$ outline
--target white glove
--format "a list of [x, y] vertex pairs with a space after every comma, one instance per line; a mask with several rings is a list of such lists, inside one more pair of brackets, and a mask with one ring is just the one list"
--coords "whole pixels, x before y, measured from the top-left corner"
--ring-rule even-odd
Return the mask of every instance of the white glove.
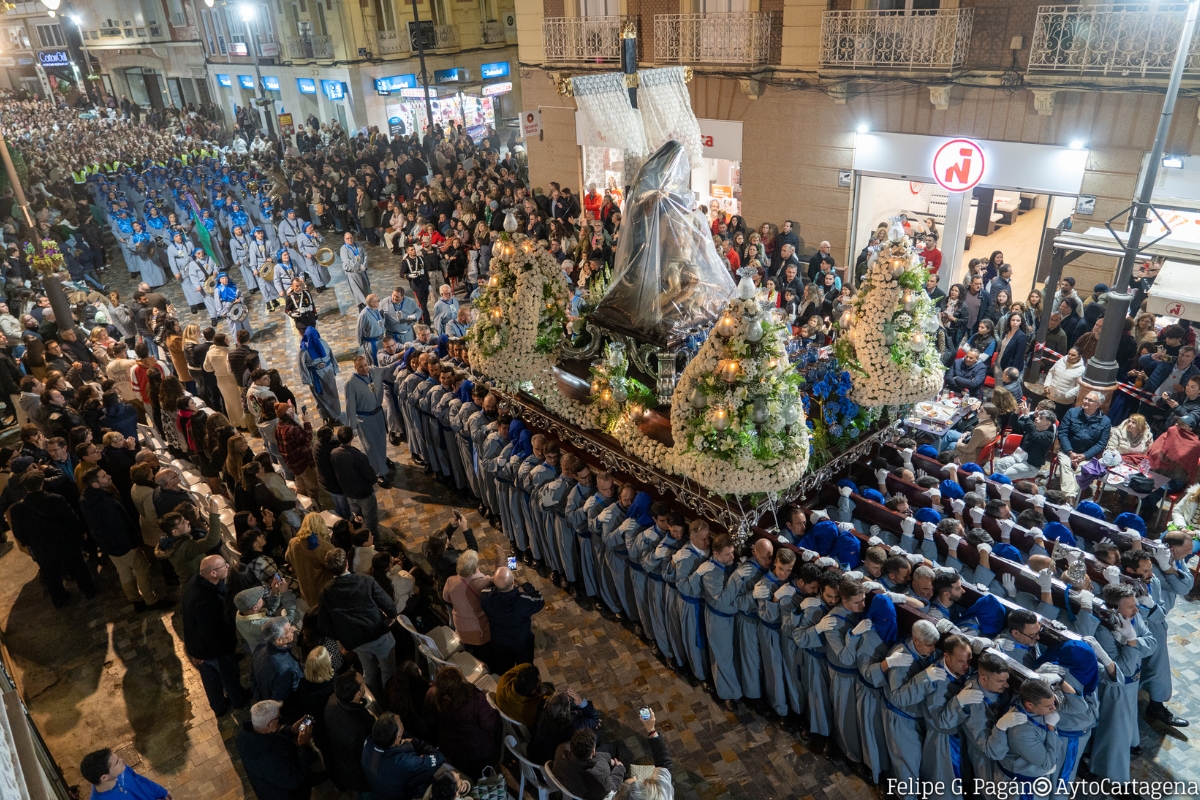
[[992, 546], [986, 543], [981, 543], [976, 546], [977, 552], [980, 555], [990, 555], [992, 551]]
[[1159, 547], [1154, 550], [1152, 554], [1155, 561], [1161, 570], [1165, 571], [1171, 568], [1171, 555], [1170, 550], [1166, 547]]
[[948, 552], [950, 556], [956, 556], [958, 551], [959, 546], [962, 540], [962, 537], [956, 534], [951, 534], [945, 538], [947, 538], [947, 542]]
[[1113, 635], [1124, 643], [1130, 642], [1137, 638], [1136, 630], [1131, 619], [1126, 619], [1122, 618], [1122, 625]]
[[984, 514], [984, 508], [980, 507], [973, 507], [970, 511], [970, 516], [974, 524], [977, 525], [981, 524]]
[[807, 563], [818, 557], [819, 554], [814, 551], [803, 549], [801, 552], [801, 558], [802, 562]]
[[770, 598], [771, 594], [770, 587], [766, 581], [759, 581], [753, 588], [752, 595], [755, 600], [766, 600]]
[[1134, 528], [1121, 528], [1121, 530], [1129, 536], [1130, 536], [1132, 540], [1136, 541], [1143, 538], [1138, 530]]
[[880, 537], [873, 535], [868, 540], [868, 546], [874, 547], [875, 546], [881, 546], [885, 543]]
[[948, 619], [943, 618], [938, 620], [935, 626], [939, 633], [945, 634], [952, 630], [956, 627], [953, 622]]
[[849, 498], [852, 492], [851, 488], [847, 486], [839, 487], [839, 495], [844, 498]]
[[905, 465], [911, 467], [912, 461], [912, 457], [914, 453], [914, 448], [904, 448], [900, 451]]
[[801, 610], [806, 611], [810, 610], [813, 608], [821, 606], [822, 602], [818, 597], [810, 597], [803, 600], [800, 606]]
[[935, 487], [930, 489], [926, 491], [926, 495], [931, 498], [934, 502], [935, 506], [939, 504], [941, 499], [941, 494], [939, 489]]
[[1143, 608], [1149, 609], [1153, 609], [1156, 607], [1156, 603], [1152, 596], [1148, 593], [1143, 595], [1138, 595], [1136, 599], [1137, 605]]
[[789, 543], [788, 539], [782, 535], [777, 535], [776, 540], [781, 544], [785, 544], [785, 545]]
[[958, 470], [958, 465], [953, 463], [949, 463], [944, 465], [944, 469], [949, 472], [952, 480], [955, 479], [956, 474]]
[[843, 576], [843, 580], [849, 580], [857, 582], [862, 581], [863, 577], [863, 573], [858, 570], [852, 570], [844, 573]]
[[924, 556], [917, 554], [908, 554], [906, 557], [910, 563], [915, 567], [924, 564], [925, 560]]
[[886, 478], [890, 472], [884, 468], [880, 468], [875, 470], [875, 475], [877, 479], [878, 484], [882, 486], [886, 485]]
[[881, 536], [882, 531], [879, 525], [871, 525], [868, 532], [871, 537], [876, 538]]
[[1045, 498], [1043, 495], [1033, 494], [1029, 499], [1032, 505], [1040, 509], [1044, 507], [1045, 503]]
[[1057, 664], [1047, 662], [1039, 666], [1036, 671], [1041, 674], [1045, 675], [1050, 674], [1062, 677], [1066, 672], [1064, 668]]
[[995, 646], [994, 642], [990, 638], [982, 637], [973, 637], [971, 640], [971, 646], [973, 654], [977, 655], [990, 648]]
[[855, 531], [853, 523], [840, 521], [835, 524], [839, 530], [845, 532], [851, 532]]
[[957, 698], [961, 706], [966, 706], [982, 703], [984, 698], [983, 691], [976, 689], [963, 689], [958, 693]]
[[810, 523], [811, 524], [815, 525], [817, 522], [828, 519], [828, 515], [826, 511], [819, 509], [811, 511], [809, 519]]
[[1088, 590], [1080, 590], [1077, 595], [1077, 599], [1080, 605], [1082, 611], [1091, 612], [1094, 607], [1094, 593]]
[[933, 535], [936, 530], [936, 525], [930, 522], [922, 522], [921, 525], [924, 540], [931, 541], [933, 540]]
[[1000, 483], [998, 486], [998, 491], [1002, 499], [1007, 503], [1014, 489], [1013, 485]]
[[908, 554], [899, 545], [894, 545], [889, 548], [889, 554], [892, 556], [905, 556]]
[[1043, 569], [1038, 574], [1036, 579], [1040, 590], [1043, 593], [1050, 592], [1051, 590], [1053, 578], [1051, 572], [1047, 569]]
[[873, 622], [869, 619], [865, 619], [860, 622], [852, 629], [851, 634], [856, 636], [864, 634], [873, 629]]
[[1112, 546], [1116, 546], [1114, 540], [1110, 537], [1104, 536], [1100, 541], [1100, 543]]
[[1008, 519], [998, 520], [998, 525], [1001, 531], [1001, 537], [1003, 542], [1010, 542], [1011, 531], [1014, 529], [1015, 525], [1013, 521]]
[[696, 570], [696, 574], [703, 576], [716, 569], [716, 563], [710, 560], [700, 565]]
[[888, 656], [885, 660], [889, 669], [905, 668], [911, 666], [913, 662], [913, 656], [904, 650], [899, 650]]
[[1043, 716], [1045, 724], [1050, 727], [1056, 726], [1060, 720], [1060, 716], [1059, 712], [1055, 711]]
[[953, 499], [951, 503], [952, 508], [955, 514], [961, 515], [965, 509], [965, 501], [961, 499]]
[[910, 517], [905, 517], [901, 522], [902, 533], [907, 536], [911, 536], [915, 527], [916, 522], [914, 518]]
[[1082, 638], [1091, 648], [1102, 667], [1106, 667], [1113, 662], [1111, 658], [1103, 648], [1094, 636], [1086, 636]]
[[785, 598], [793, 596], [797, 593], [796, 587], [789, 583], [780, 587], [774, 594], [774, 599], [776, 602], [780, 602]]
[[815, 630], [819, 633], [826, 633], [835, 629], [838, 623], [836, 617], [831, 614], [828, 614], [816, 623]]
[[1120, 583], [1120, 568], [1116, 565], [1111, 565], [1104, 568], [1103, 572], [1103, 576], [1107, 584], [1112, 585]]
[[865, 593], [869, 594], [883, 591], [883, 587], [881, 583], [874, 581], [865, 581], [863, 584], [863, 588]]
[[1037, 677], [1051, 686], [1058, 686], [1063, 680], [1062, 676], [1052, 673], [1042, 673], [1040, 670]]
[[824, 569], [835, 567], [838, 565], [836, 560], [831, 557], [826, 556], [819, 558], [815, 561], [817, 567]]
[[902, 593], [889, 591], [885, 594], [897, 605], [902, 605], [907, 602], [908, 596]]
[[981, 594], [989, 594], [990, 591], [987, 585], [983, 583], [974, 584], [976, 590]]
[[996, 730], [1005, 731], [1026, 723], [1028, 719], [1026, 715], [1015, 708], [1010, 708], [996, 723]]
[[1010, 574], [1005, 574], [1001, 576], [1001, 582], [1006, 594], [1010, 598], [1015, 598], [1017, 592], [1015, 580], [1014, 576]]
[[946, 670], [942, 667], [936, 664], [932, 664], [923, 671], [931, 682], [936, 682], [949, 680]]

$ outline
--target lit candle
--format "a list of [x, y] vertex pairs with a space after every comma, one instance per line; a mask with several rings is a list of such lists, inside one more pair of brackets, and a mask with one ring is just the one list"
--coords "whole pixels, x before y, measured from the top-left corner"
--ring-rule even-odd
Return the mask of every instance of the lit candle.
[[705, 408], [707, 404], [707, 396], [698, 388], [693, 391], [691, 398], [691, 402], [694, 408], [699, 409]]
[[719, 376], [727, 382], [732, 383], [737, 381], [740, 371], [740, 363], [736, 360], [729, 360], [721, 363], [718, 369]]
[[729, 425], [728, 412], [723, 408], [717, 408], [714, 413], [714, 426], [717, 430], [722, 431], [727, 429]]
[[503, 313], [499, 308], [492, 310], [491, 315], [494, 320], [498, 322], [502, 319]]
[[716, 325], [716, 332], [724, 338], [732, 337], [736, 333], [737, 327], [737, 321], [731, 314], [725, 313]]
[[631, 403], [628, 408], [631, 419], [636, 421], [643, 413], [643, 409], [641, 405], [636, 403]]
[[594, 395], [599, 392], [601, 388], [601, 384], [599, 380], [594, 380], [591, 384], [591, 390]]
[[498, 276], [494, 275], [489, 279], [489, 286], [494, 288], [499, 286], [499, 280]]
[[608, 389], [604, 389], [601, 393], [600, 397], [603, 402], [607, 403], [611, 402], [612, 398], [612, 392]]

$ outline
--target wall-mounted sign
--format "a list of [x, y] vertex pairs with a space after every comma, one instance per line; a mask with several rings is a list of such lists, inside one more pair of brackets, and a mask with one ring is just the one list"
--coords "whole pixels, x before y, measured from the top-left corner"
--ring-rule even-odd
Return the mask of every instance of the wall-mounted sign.
[[[413, 98], [425, 98], [425, 89], [421, 87], [417, 87], [415, 88], [406, 88], [401, 90], [400, 93], [402, 97]], [[437, 97], [437, 91], [435, 87], [428, 87], [428, 91], [429, 97], [433, 98]]]
[[1079, 195], [1076, 202], [1075, 213], [1085, 216], [1089, 216], [1095, 213], [1096, 196], [1092, 195]]
[[852, 170], [847, 170], [843, 169], [838, 171], [838, 187], [850, 187], [852, 184]]
[[272, 76], [263, 76], [262, 79], [263, 89], [270, 91], [280, 91], [280, 83], [278, 77]]
[[398, 136], [405, 135], [406, 129], [402, 118], [398, 116], [394, 116], [388, 118], [389, 134], [391, 136]]
[[280, 134], [283, 136], [289, 136], [294, 135], [295, 131], [293, 118], [292, 114], [278, 114], [277, 117], [279, 125]]
[[229, 45], [229, 54], [235, 56], [248, 56], [248, 47], [246, 43], [232, 42]]
[[483, 64], [480, 67], [480, 74], [482, 79], [486, 80], [510, 76], [510, 70], [509, 61], [498, 62]]
[[321, 80], [321, 85], [322, 91], [330, 101], [336, 101], [344, 99], [345, 93], [345, 83], [337, 80]]
[[226, 74], [216, 74], [216, 79], [219, 86], [230, 88], [232, 87], [232, 80], [230, 75]]
[[529, 111], [523, 111], [521, 117], [522, 135], [526, 138], [534, 137], [539, 135], [541, 131], [541, 114], [540, 110], [533, 110]]
[[433, 21], [429, 20], [421, 20], [419, 27], [419, 32], [417, 22], [409, 21], [407, 27], [412, 51], [417, 52], [420, 46], [427, 50], [436, 48], [436, 33]]
[[34, 58], [31, 56], [26, 56], [19, 55], [17, 58], [17, 66], [32, 66], [34, 63]]
[[377, 78], [375, 81], [376, 90], [381, 95], [387, 95], [408, 88], [416, 87], [416, 78], [415, 74], [406, 74], [393, 76]]
[[510, 82], [501, 82], [503, 83], [490, 84], [483, 87], [481, 92], [483, 96], [492, 96], [510, 92], [514, 85]]
[[252, 90], [255, 88], [255, 84], [254, 77], [249, 75], [238, 75], [238, 82], [241, 87], [245, 89]]
[[63, 49], [58, 49], [54, 50], [49, 50], [39, 51], [37, 55], [39, 63], [44, 67], [50, 67], [69, 66], [70, 62], [70, 56], [67, 50]]
[[443, 70], [435, 70], [434, 77], [436, 83], [459, 83], [468, 82], [470, 79], [469, 71], [464, 68], [455, 67]]
[[950, 140], [941, 146], [934, 155], [932, 166], [935, 179], [940, 186], [950, 192], [968, 192], [980, 183], [985, 170], [985, 155], [980, 145], [968, 139], [960, 138]]
[[280, 46], [278, 42], [260, 42], [259, 47], [260, 56], [269, 58], [274, 57], [278, 57], [280, 54]]
[[316, 93], [317, 90], [315, 80], [311, 78], [297, 78], [297, 86], [299, 93], [312, 95]]

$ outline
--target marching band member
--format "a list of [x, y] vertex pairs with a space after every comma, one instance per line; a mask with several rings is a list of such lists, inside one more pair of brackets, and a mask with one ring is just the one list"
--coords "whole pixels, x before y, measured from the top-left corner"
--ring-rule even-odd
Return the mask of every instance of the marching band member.
[[[248, 311], [245, 307], [238, 287], [229, 278], [228, 273], [222, 272], [218, 275], [215, 293], [217, 303], [218, 317], [226, 319], [229, 323], [234, 338], [239, 330], [244, 330], [253, 335], [248, 319]], [[236, 305], [241, 305], [241, 319], [234, 319], [231, 313]]]
[[[303, 331], [311, 326], [315, 326], [317, 321], [316, 308], [310, 293], [306, 289], [303, 280], [297, 276], [293, 276], [286, 297], [285, 312], [293, 319], [298, 331]], [[282, 251], [283, 260], [276, 267], [276, 277], [278, 282], [280, 275], [280, 267], [288, 261], [287, 251]]]
[[233, 234], [229, 242], [231, 258], [234, 265], [240, 269], [248, 294], [259, 290], [260, 281], [255, 270], [250, 257], [251, 239], [246, 235], [244, 226], [236, 223], [233, 228]]
[[191, 313], [196, 314], [204, 305], [204, 299], [202, 290], [198, 291], [193, 285], [191, 281], [185, 279], [185, 274], [193, 252], [186, 240], [185, 234], [177, 231], [172, 235], [172, 242], [168, 248], [168, 262], [171, 272], [179, 283], [183, 291]]
[[361, 311], [367, 303], [367, 298], [371, 293], [370, 281], [367, 272], [367, 256], [366, 251], [357, 245], [353, 233], [348, 231], [343, 236], [344, 242], [340, 252], [341, 261], [352, 296]]
[[[274, 244], [267, 239], [264, 229], [256, 226], [251, 233], [251, 237], [248, 243], [247, 260], [249, 268], [254, 274], [262, 291], [267, 310], [272, 311], [277, 308], [284, 294], [280, 289], [273, 276], [270, 281], [258, 275], [264, 265], [272, 261], [272, 254], [274, 250]], [[274, 273], [279, 271], [277, 265], [272, 264]]]
[[295, 210], [288, 208], [284, 214], [284, 218], [279, 221], [277, 228], [277, 236], [273, 237], [279, 242], [280, 246], [287, 249], [291, 256], [293, 263], [300, 264], [300, 255], [298, 247], [298, 243], [303, 231], [302, 222], [296, 218]]
[[141, 222], [134, 221], [131, 226], [133, 231], [130, 236], [131, 252], [134, 261], [135, 271], [141, 273], [141, 280], [149, 284], [152, 289], [166, 284], [166, 277], [162, 269], [154, 258], [150, 254], [149, 249], [155, 241], [153, 235], [145, 230]]
[[192, 291], [201, 295], [203, 304], [209, 315], [211, 324], [215, 327], [218, 321], [218, 307], [216, 297], [205, 290], [205, 285], [209, 277], [217, 274], [217, 266], [201, 247], [195, 247], [192, 252], [192, 257], [187, 266], [184, 276]]
[[303, 231], [297, 240], [296, 246], [301, 256], [300, 266], [302, 271], [312, 282], [317, 292], [322, 294], [331, 279], [327, 268], [316, 260], [316, 256], [321, 247], [323, 240], [311, 222], [304, 226]]

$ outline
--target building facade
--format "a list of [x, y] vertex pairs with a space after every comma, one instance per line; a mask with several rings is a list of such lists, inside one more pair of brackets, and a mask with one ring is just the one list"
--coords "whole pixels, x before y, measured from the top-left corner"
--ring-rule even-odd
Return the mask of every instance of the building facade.
[[[618, 70], [621, 25], [636, 24], [641, 66], [687, 65], [694, 68], [689, 90], [705, 148], [704, 164], [693, 166], [693, 188], [701, 203], [744, 215], [748, 226], [794, 219], [808, 253], [827, 239], [839, 265], [852, 262], [878, 224], [896, 212], [962, 233], [962, 241], [940, 243], [953, 269], [942, 280], [961, 278], [968, 257], [985, 256], [1001, 241], [1018, 274], [1028, 272], [1020, 296], [1032, 285], [1047, 232], [1066, 222], [1075, 230], [1097, 227], [1113, 215], [1122, 226], [1153, 138], [1186, 6], [1043, 6], [1028, 1], [848, 0], [659, 0], [639, 4], [611, 0], [515, 0], [524, 109], [541, 109], [542, 136], [527, 142], [531, 183], [623, 184], [621, 154], [608, 150], [558, 87], [562, 78], [589, 72]], [[958, 137], [969, 138], [989, 161], [982, 182], [966, 194], [946, 189], [933, 164], [945, 144]], [[1200, 151], [1197, 98], [1188, 94], [1200, 81], [1200, 38], [1191, 51], [1166, 153], [1186, 156]], [[1112, 279], [1114, 259], [1087, 255], [1065, 269], [1084, 286]], [[1200, 190], [1180, 202], [1172, 229], [1200, 231]]]

